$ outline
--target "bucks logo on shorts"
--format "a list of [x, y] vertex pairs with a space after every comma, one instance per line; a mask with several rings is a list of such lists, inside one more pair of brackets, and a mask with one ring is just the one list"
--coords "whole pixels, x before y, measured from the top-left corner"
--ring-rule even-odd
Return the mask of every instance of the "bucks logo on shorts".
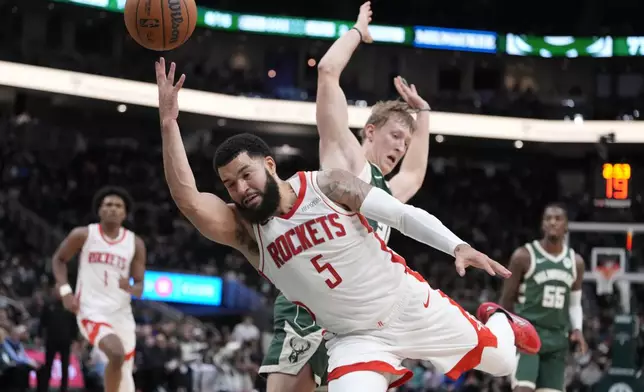
[[295, 363], [299, 362], [300, 355], [308, 351], [311, 347], [311, 342], [301, 338], [297, 336], [294, 336], [289, 339], [289, 346], [291, 347], [292, 351], [288, 357], [289, 363]]

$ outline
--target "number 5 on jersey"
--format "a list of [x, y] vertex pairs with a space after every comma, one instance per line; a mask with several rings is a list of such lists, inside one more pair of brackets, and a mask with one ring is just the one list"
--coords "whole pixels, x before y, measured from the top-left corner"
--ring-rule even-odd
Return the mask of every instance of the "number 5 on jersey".
[[561, 286], [545, 285], [543, 293], [542, 305], [544, 308], [548, 308], [563, 309], [565, 302], [566, 288]]
[[342, 281], [341, 277], [333, 267], [331, 264], [327, 263], [320, 264], [319, 261], [322, 257], [322, 255], [317, 255], [310, 259], [311, 262], [317, 271], [318, 273], [322, 273], [326, 271], [331, 275], [333, 279], [326, 279], [325, 282], [330, 289], [333, 289], [339, 285]]

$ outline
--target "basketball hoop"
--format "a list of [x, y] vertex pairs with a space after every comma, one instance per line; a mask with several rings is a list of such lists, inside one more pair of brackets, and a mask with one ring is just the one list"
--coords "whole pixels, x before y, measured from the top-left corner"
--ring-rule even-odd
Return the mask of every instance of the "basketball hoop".
[[596, 291], [598, 295], [612, 295], [614, 291], [614, 284], [617, 278], [621, 276], [625, 273], [625, 254], [624, 249], [616, 248], [593, 248], [591, 262], [593, 272], [596, 278]]
[[611, 295], [614, 291], [613, 286], [615, 281], [621, 274], [621, 269], [619, 263], [608, 263], [608, 265], [596, 267], [597, 277], [597, 284], [596, 291], [598, 295]]

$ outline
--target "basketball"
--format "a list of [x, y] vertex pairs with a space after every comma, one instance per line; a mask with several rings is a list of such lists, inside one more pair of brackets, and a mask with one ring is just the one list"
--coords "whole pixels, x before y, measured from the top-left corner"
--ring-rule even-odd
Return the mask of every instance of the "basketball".
[[196, 28], [197, 10], [195, 0], [127, 0], [124, 13], [125, 24], [129, 33], [136, 42], [145, 48], [158, 51], [167, 51], [177, 48], [187, 41]]

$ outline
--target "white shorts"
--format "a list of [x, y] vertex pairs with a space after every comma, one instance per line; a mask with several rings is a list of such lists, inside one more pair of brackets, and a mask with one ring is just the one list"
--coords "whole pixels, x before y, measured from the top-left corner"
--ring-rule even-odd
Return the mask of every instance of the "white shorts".
[[403, 296], [399, 313], [379, 329], [363, 331], [342, 335], [324, 334], [329, 357], [329, 381], [339, 378], [348, 373], [359, 371], [372, 371], [384, 374], [389, 379], [390, 389], [403, 384], [411, 378], [413, 373], [400, 365], [405, 358], [413, 359], [428, 360], [449, 377], [456, 380], [462, 373], [479, 366], [484, 347], [497, 347], [497, 338], [490, 330], [462, 308], [454, 301], [439, 290], [435, 290], [416, 272], [408, 270], [407, 277], [407, 294]]
[[111, 334], [118, 336], [122, 343], [124, 348], [126, 362], [134, 357], [136, 345], [136, 325], [133, 317], [131, 313], [118, 313], [110, 315], [84, 314], [81, 311], [77, 316], [77, 322], [81, 333], [86, 340], [93, 346], [98, 346], [102, 338]]

